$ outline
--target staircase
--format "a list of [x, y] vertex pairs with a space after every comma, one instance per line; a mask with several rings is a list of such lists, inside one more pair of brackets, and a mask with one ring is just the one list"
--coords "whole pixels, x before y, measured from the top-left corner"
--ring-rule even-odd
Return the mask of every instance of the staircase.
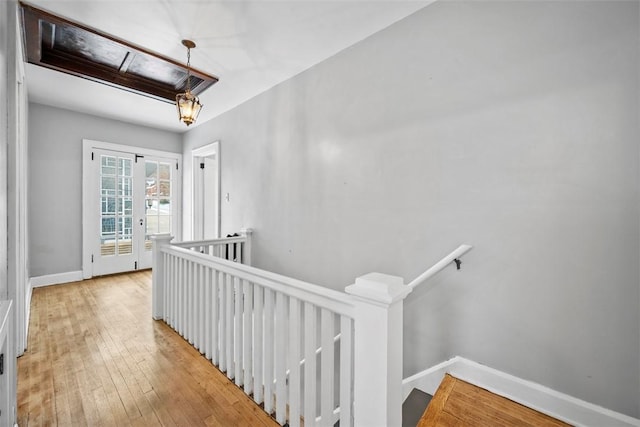
[[536, 426], [565, 427], [570, 425], [563, 422], [471, 384], [446, 374], [434, 396], [428, 394], [417, 389], [413, 389], [403, 404], [403, 427], [474, 426], [532, 427]]
[[416, 427], [430, 402], [433, 396], [418, 389], [414, 388], [407, 397], [403, 403], [402, 408], [402, 427]]

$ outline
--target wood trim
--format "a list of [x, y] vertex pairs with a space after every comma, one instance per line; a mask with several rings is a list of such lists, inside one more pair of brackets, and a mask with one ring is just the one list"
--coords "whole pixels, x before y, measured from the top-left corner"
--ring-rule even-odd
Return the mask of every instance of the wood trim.
[[[21, 1], [20, 6], [27, 62], [126, 90], [167, 102], [173, 103], [177, 94], [186, 91], [187, 66], [173, 59], [154, 52], [98, 30], [25, 3]], [[88, 33], [92, 36], [83, 48], [71, 49], [58, 47], [56, 36], [58, 28], [69, 28], [81, 32]], [[191, 91], [194, 95], [198, 95], [218, 81], [218, 77], [190, 67]], [[122, 56], [121, 60], [112, 66], [100, 63], [83, 54], [84, 48], [94, 52], [115, 47]], [[145, 58], [138, 64], [142, 73], [134, 74], [129, 68], [135, 58]], [[162, 78], [156, 73], [151, 71], [159, 68], [171, 71]]]

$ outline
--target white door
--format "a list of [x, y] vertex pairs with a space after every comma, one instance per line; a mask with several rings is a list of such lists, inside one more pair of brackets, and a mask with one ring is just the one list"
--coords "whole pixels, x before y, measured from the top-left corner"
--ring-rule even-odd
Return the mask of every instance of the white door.
[[94, 168], [96, 186], [93, 192], [94, 197], [89, 201], [93, 207], [97, 207], [98, 228], [94, 229], [93, 272], [94, 276], [134, 270], [138, 268], [138, 259], [140, 240], [144, 235], [144, 223], [140, 195], [141, 186], [144, 182], [140, 167], [141, 163], [136, 163], [136, 154], [102, 150], [93, 150]]
[[177, 158], [85, 146], [84, 185], [83, 194], [84, 200], [83, 207], [84, 257], [83, 274], [85, 278], [89, 277], [150, 268], [152, 260], [150, 235], [158, 233], [168, 233], [177, 234], [178, 162]]
[[177, 217], [176, 213], [178, 204], [176, 179], [177, 171], [175, 160], [158, 157], [145, 156], [144, 163], [145, 178], [144, 201], [144, 218], [145, 230], [144, 237], [139, 244], [139, 268], [150, 268], [152, 260], [152, 242], [149, 236], [159, 233], [169, 233], [175, 236], [177, 228]]
[[218, 214], [219, 210], [219, 199], [218, 190], [219, 186], [218, 182], [219, 176], [217, 157], [214, 155], [203, 158], [204, 169], [202, 170], [203, 174], [203, 236], [203, 240], [218, 238], [219, 236]]
[[194, 196], [193, 201], [193, 233], [192, 235], [194, 240], [206, 240], [220, 237], [220, 149], [219, 142], [216, 142], [192, 151], [194, 177], [193, 175], [193, 192]]

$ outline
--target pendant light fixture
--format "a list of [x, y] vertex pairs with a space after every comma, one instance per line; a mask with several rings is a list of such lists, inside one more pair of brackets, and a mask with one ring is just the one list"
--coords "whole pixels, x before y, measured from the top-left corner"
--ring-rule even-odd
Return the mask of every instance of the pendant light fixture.
[[179, 120], [183, 122], [188, 126], [195, 122], [202, 107], [198, 97], [191, 93], [190, 55], [190, 50], [196, 47], [196, 44], [190, 40], [182, 40], [182, 44], [187, 48], [187, 81], [186, 92], [177, 94], [176, 97], [176, 104], [179, 116]]

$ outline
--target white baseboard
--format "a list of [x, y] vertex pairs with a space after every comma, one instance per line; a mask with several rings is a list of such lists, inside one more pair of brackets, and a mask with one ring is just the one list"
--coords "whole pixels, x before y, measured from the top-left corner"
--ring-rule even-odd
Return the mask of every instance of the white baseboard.
[[435, 393], [446, 373], [450, 373], [452, 366], [461, 358], [455, 357], [404, 379], [402, 384], [403, 402], [407, 398], [411, 391], [411, 390], [415, 388], [433, 396]]
[[640, 427], [640, 420], [584, 401], [535, 383], [519, 378], [457, 356], [453, 358], [403, 380], [403, 400], [415, 388], [433, 395], [446, 373], [536, 410], [576, 426], [611, 427]]
[[72, 282], [79, 281], [83, 280], [83, 271], [70, 271], [72, 272], [61, 273], [41, 276], [33, 277], [30, 280], [32, 288], [47, 286]]

